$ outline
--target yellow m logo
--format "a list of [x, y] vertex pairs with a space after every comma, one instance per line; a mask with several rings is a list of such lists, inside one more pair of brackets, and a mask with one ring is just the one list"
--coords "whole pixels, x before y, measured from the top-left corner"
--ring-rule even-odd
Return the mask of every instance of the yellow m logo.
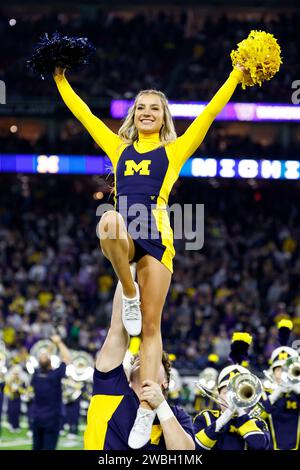
[[283, 360], [287, 359], [289, 355], [288, 354], [287, 352], [280, 352], [278, 358], [279, 360]]
[[126, 162], [125, 160], [126, 169], [124, 173], [124, 176], [131, 176], [135, 174], [133, 173], [138, 173], [141, 175], [150, 175], [150, 172], [149, 167], [151, 163], [151, 160], [144, 160], [139, 163], [137, 163], [133, 160], [127, 160]]
[[297, 402], [295, 401], [289, 401], [289, 399], [286, 403], [286, 408], [289, 409], [295, 409], [296, 411], [297, 407]]

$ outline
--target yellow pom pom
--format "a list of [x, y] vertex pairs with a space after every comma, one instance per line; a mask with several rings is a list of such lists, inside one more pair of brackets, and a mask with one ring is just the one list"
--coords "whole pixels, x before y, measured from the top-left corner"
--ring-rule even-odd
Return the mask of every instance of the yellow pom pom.
[[291, 320], [287, 319], [284, 319], [280, 320], [277, 326], [278, 328], [279, 329], [283, 327], [285, 327], [291, 330], [293, 329], [293, 322]]
[[252, 337], [249, 333], [235, 332], [232, 337], [232, 342], [241, 341], [245, 342], [250, 345], [252, 342]]
[[238, 43], [238, 49], [231, 52], [231, 56], [233, 67], [244, 67], [245, 72], [241, 82], [244, 90], [246, 86], [261, 85], [264, 80], [270, 80], [278, 71], [282, 63], [281, 52], [281, 48], [272, 34], [261, 31], [252, 30], [249, 35], [248, 38]]

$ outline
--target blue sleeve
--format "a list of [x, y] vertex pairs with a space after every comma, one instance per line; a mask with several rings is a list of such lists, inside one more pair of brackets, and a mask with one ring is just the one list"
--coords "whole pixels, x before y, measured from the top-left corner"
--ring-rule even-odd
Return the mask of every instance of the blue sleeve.
[[270, 414], [272, 411], [272, 409], [274, 405], [271, 405], [269, 398], [266, 399], [261, 401], [263, 406], [266, 413]]
[[251, 418], [246, 414], [241, 417], [236, 419], [236, 426], [239, 430], [240, 434], [246, 442], [249, 450], [265, 450], [269, 449], [270, 443], [270, 435], [266, 423], [260, 418]]
[[128, 383], [127, 377], [124, 370], [123, 366], [122, 364], [117, 367], [107, 372], [102, 372], [96, 369], [94, 370], [93, 383], [93, 395], [99, 395], [97, 394], [106, 395], [124, 395], [133, 393]]
[[63, 362], [62, 362], [59, 367], [54, 371], [56, 371], [58, 376], [61, 378], [63, 378], [65, 376], [66, 370], [66, 364]]
[[[205, 449], [206, 450], [211, 450], [214, 446], [222, 433], [221, 431], [219, 432], [216, 431], [216, 425], [214, 421], [211, 425], [207, 425], [206, 419], [202, 413], [195, 418], [194, 424], [194, 436], [196, 444], [196, 449], [201, 450]], [[228, 428], [225, 425], [222, 431], [224, 431]]]

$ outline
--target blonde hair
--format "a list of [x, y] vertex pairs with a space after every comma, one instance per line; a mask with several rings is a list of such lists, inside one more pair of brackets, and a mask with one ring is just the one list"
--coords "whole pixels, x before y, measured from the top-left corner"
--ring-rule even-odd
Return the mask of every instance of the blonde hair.
[[119, 137], [127, 144], [133, 144], [133, 142], [138, 140], [138, 131], [136, 127], [134, 122], [134, 118], [138, 100], [142, 95], [149, 94], [153, 94], [159, 97], [161, 101], [163, 107], [164, 115], [164, 123], [160, 131], [160, 140], [163, 146], [164, 145], [173, 141], [177, 138], [177, 137], [174, 125], [168, 103], [166, 96], [161, 91], [155, 90], [144, 90], [140, 91], [136, 97], [133, 105], [129, 109], [126, 117], [123, 123], [118, 132]]

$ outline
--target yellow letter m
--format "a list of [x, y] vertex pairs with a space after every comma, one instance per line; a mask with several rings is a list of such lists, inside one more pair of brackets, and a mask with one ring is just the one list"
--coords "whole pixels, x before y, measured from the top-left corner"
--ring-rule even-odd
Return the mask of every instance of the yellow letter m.
[[124, 173], [124, 176], [131, 176], [135, 174], [133, 173], [138, 173], [141, 175], [150, 175], [149, 165], [151, 164], [151, 160], [144, 160], [137, 164], [134, 160], [127, 160], [126, 162], [125, 160], [126, 169]]

